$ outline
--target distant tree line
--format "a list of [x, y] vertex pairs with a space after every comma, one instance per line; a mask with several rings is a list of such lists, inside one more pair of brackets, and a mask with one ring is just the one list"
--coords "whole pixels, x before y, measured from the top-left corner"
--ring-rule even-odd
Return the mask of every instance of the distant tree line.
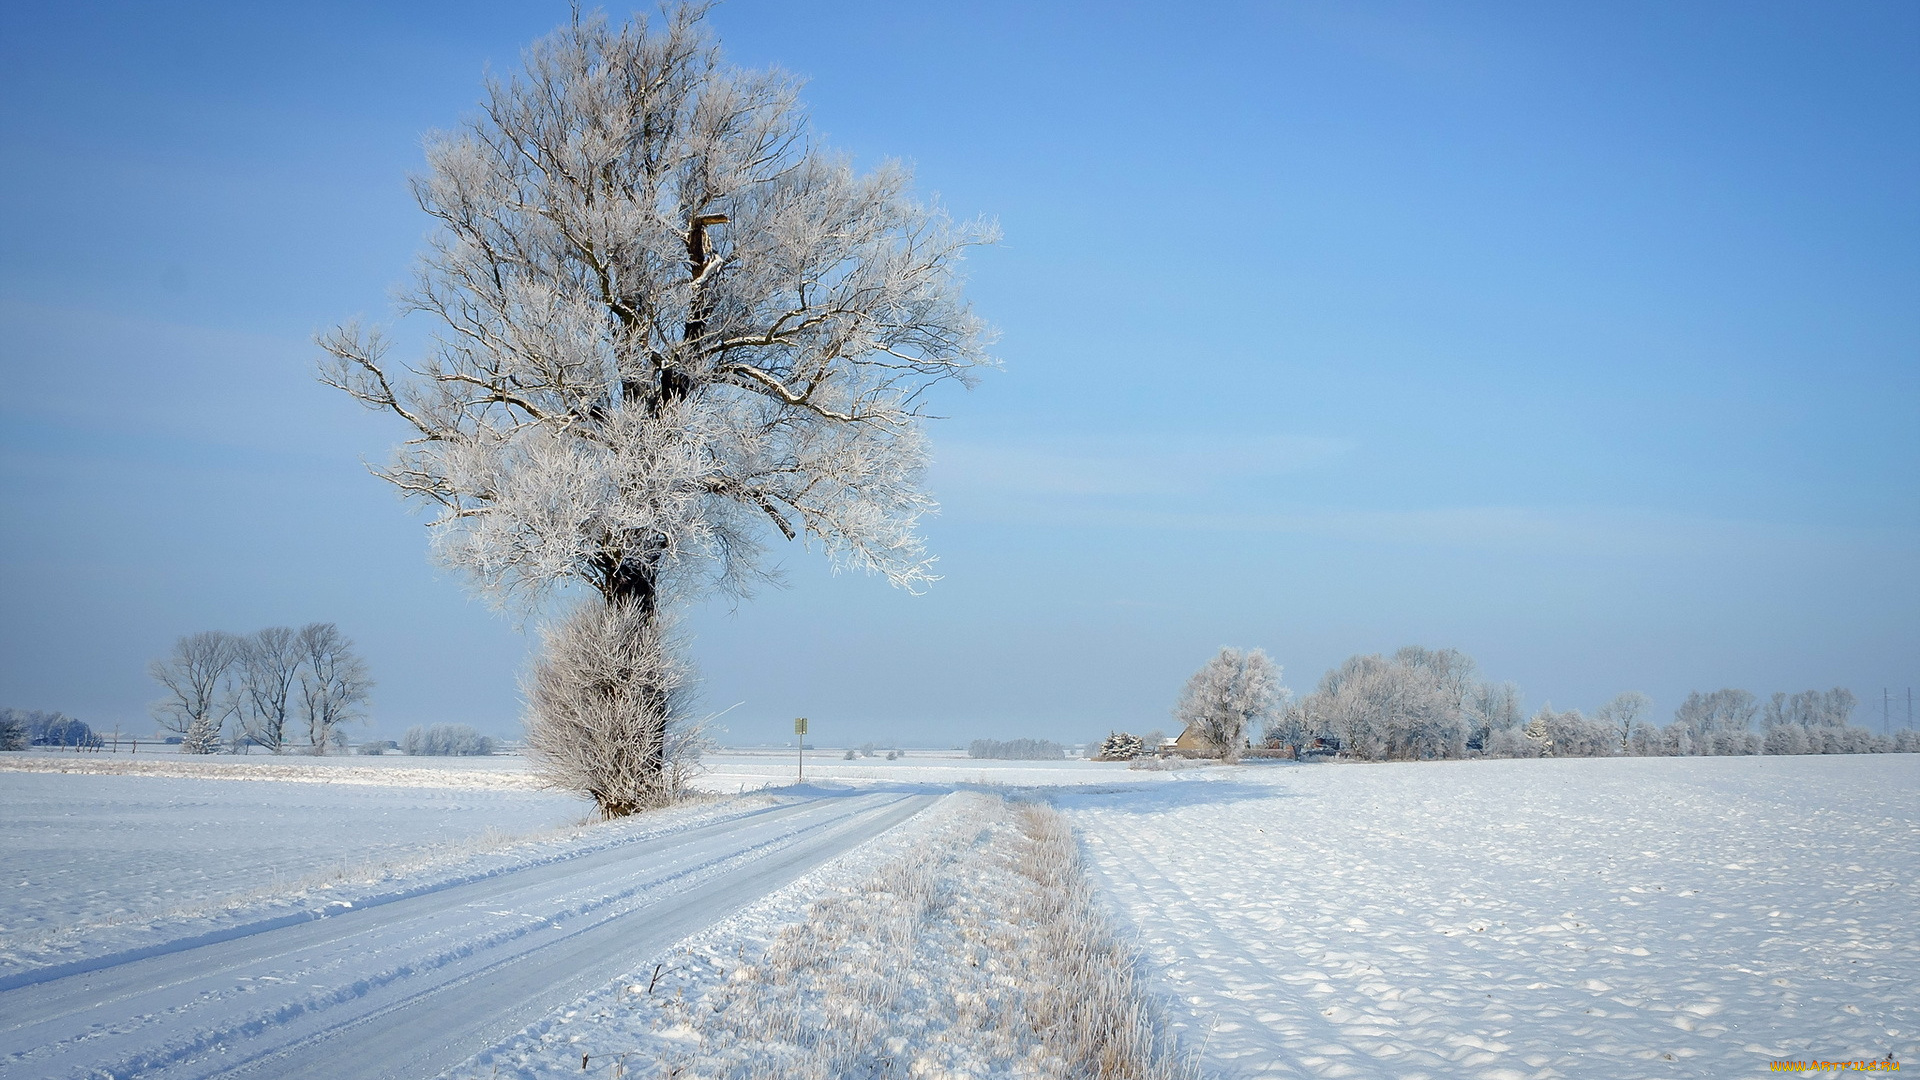
[[1316, 747], [1361, 760], [1420, 760], [1471, 757], [1535, 757], [1656, 756], [1903, 752], [1920, 751], [1920, 734], [1908, 730], [1886, 737], [1848, 723], [1857, 701], [1847, 689], [1774, 694], [1763, 710], [1752, 693], [1737, 688], [1688, 695], [1667, 725], [1658, 726], [1645, 716], [1652, 701], [1640, 692], [1621, 693], [1590, 716], [1546, 705], [1523, 722], [1515, 686], [1481, 681], [1474, 660], [1457, 650], [1407, 647], [1392, 656], [1358, 655], [1325, 674], [1315, 692], [1280, 709], [1264, 731], [1267, 745], [1296, 752]]
[[988, 739], [974, 739], [968, 746], [969, 758], [1008, 760], [1064, 760], [1067, 755], [1066, 747], [1059, 743], [1048, 740], [1022, 738], [1004, 741]]
[[86, 723], [57, 711], [49, 712], [0, 707], [0, 751], [20, 751], [34, 746], [82, 749], [93, 749], [104, 745], [103, 739]]
[[[1524, 718], [1517, 686], [1481, 679], [1474, 659], [1457, 650], [1406, 647], [1391, 655], [1356, 655], [1325, 674], [1314, 691], [1297, 701], [1280, 682], [1280, 669], [1260, 650], [1224, 648], [1188, 680], [1173, 714], [1184, 727], [1183, 752], [1201, 752], [1233, 759], [1251, 745], [1250, 733], [1259, 729], [1263, 748], [1296, 757], [1315, 751], [1366, 761], [1447, 759], [1471, 757], [1558, 757], [1920, 752], [1920, 731], [1878, 735], [1848, 722], [1858, 702], [1847, 689], [1774, 694], [1763, 708], [1752, 693], [1738, 689], [1691, 693], [1664, 727], [1646, 718], [1652, 700], [1638, 691], [1619, 694], [1590, 716], [1547, 706]], [[1126, 759], [1157, 751], [1159, 740], [1116, 731], [1102, 744], [1100, 758]]]
[[333, 623], [312, 623], [300, 628], [269, 627], [246, 636], [211, 630], [179, 638], [169, 656], [150, 663], [149, 673], [167, 694], [153, 706], [153, 716], [164, 727], [181, 735], [184, 752], [205, 754], [257, 745], [277, 754], [296, 749], [319, 755], [345, 743], [344, 724], [361, 719], [373, 684], [351, 642]]
[[407, 755], [422, 756], [485, 756], [493, 754], [497, 748], [496, 740], [479, 732], [467, 725], [442, 723], [428, 726], [412, 726], [398, 742], [398, 748]]

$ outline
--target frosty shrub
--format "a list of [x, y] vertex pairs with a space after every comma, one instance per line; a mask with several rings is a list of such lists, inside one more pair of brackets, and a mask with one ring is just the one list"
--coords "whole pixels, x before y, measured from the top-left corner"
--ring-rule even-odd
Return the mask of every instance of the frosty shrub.
[[1003, 741], [987, 739], [976, 739], [968, 745], [968, 754], [970, 758], [1009, 760], [1064, 760], [1067, 755], [1066, 746], [1049, 740], [1029, 739], [1016, 739]]
[[527, 753], [535, 774], [553, 786], [589, 795], [609, 819], [673, 801], [688, 770], [696, 764], [701, 739], [689, 713], [691, 693], [689, 674], [661, 621], [647, 616], [632, 602], [612, 606], [586, 605], [543, 632], [544, 650], [524, 688], [528, 704]]
[[208, 755], [222, 752], [225, 747], [222, 741], [220, 726], [211, 716], [194, 719], [180, 742], [181, 752], [199, 755]]
[[25, 750], [29, 744], [29, 736], [24, 714], [12, 708], [0, 708], [0, 752]]
[[1101, 745], [1098, 756], [1104, 760], [1131, 760], [1146, 752], [1146, 746], [1140, 737], [1129, 733], [1111, 732]]
[[[1528, 738], [1521, 728], [1509, 727], [1493, 732], [1486, 744], [1485, 751], [1489, 757], [1522, 758], [1544, 756], [1546, 748], [1543, 738]], [[1540, 731], [1544, 737], [1544, 725]]]
[[1920, 730], [1910, 729], [1905, 729], [1892, 734], [1891, 747], [1892, 752], [1911, 753], [1920, 753]]
[[1809, 744], [1807, 728], [1797, 723], [1780, 723], [1769, 726], [1764, 736], [1764, 748], [1766, 753], [1772, 755], [1797, 755], [1809, 753]]
[[1335, 741], [1344, 754], [1364, 760], [1453, 758], [1464, 756], [1476, 724], [1470, 708], [1485, 700], [1499, 701], [1499, 694], [1487, 694], [1472, 676], [1472, 660], [1456, 651], [1407, 648], [1390, 659], [1376, 654], [1353, 657], [1325, 675], [1316, 691], [1301, 703], [1303, 725], [1320, 737]]
[[[416, 756], [485, 756], [493, 754], [497, 748], [496, 740], [480, 733], [468, 725], [443, 723], [429, 726], [414, 726], [404, 734], [398, 745], [399, 749], [406, 754]], [[381, 749], [373, 749], [371, 753], [380, 753]], [[362, 752], [369, 752], [363, 744]]]
[[1221, 752], [1230, 760], [1237, 760], [1251, 729], [1268, 724], [1282, 706], [1287, 690], [1281, 683], [1281, 670], [1263, 650], [1224, 647], [1189, 678], [1176, 705], [1173, 717], [1209, 746]]
[[1556, 712], [1547, 704], [1535, 717], [1544, 728], [1552, 756], [1569, 757], [1610, 756], [1619, 752], [1619, 732], [1613, 720], [1589, 719], [1576, 710]]
[[390, 750], [398, 750], [399, 744], [393, 740], [370, 740], [357, 744], [354, 748], [355, 753], [360, 755], [375, 756], [383, 755]]
[[1637, 756], [1659, 756], [1663, 753], [1660, 728], [1644, 720], [1634, 720], [1628, 739], [1628, 753]]
[[437, 323], [425, 356], [411, 366], [388, 360], [389, 338], [351, 323], [321, 336], [323, 380], [407, 424], [411, 436], [381, 477], [432, 509], [435, 553], [496, 603], [546, 612], [557, 597], [590, 590], [592, 610], [561, 617], [546, 639], [569, 653], [541, 660], [529, 685], [528, 730], [555, 782], [587, 784], [608, 815], [654, 803], [668, 791], [679, 662], [665, 660], [655, 621], [701, 588], [745, 595], [759, 579], [763, 543], [775, 534], [914, 590], [935, 578], [917, 523], [935, 505], [924, 491], [926, 391], [944, 380], [965, 384], [986, 360], [987, 329], [962, 300], [957, 266], [968, 247], [992, 240], [990, 227], [960, 224], [911, 196], [908, 171], [892, 162], [864, 174], [815, 139], [787, 74], [729, 68], [702, 23], [705, 5], [686, 3], [622, 24], [584, 13], [525, 50], [521, 73], [488, 80], [481, 108], [461, 130], [432, 136], [413, 194], [437, 227], [402, 304]]

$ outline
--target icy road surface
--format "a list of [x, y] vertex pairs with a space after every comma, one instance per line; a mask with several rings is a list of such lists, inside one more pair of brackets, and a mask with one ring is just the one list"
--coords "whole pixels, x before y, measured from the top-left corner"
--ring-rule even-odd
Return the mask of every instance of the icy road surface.
[[938, 797], [923, 790], [836, 791], [750, 810], [662, 835], [647, 836], [436, 888], [206, 943], [181, 942], [144, 949], [148, 956], [97, 959], [94, 969], [64, 975], [60, 967], [19, 972], [0, 982], [0, 1071], [7, 1078], [127, 1077], [416, 1078], [436, 1075], [815, 867], [904, 821]]

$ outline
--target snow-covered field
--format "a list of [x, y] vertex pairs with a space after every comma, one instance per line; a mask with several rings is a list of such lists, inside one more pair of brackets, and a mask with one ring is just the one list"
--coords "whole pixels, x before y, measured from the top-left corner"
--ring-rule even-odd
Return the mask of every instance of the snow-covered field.
[[1920, 1059], [1920, 755], [1652, 758], [1341, 765], [1264, 765], [1176, 772], [1172, 783], [1133, 791], [1059, 794], [1118, 910], [1136, 928], [1187, 1046], [1203, 1051], [1203, 1071], [1214, 1076], [1508, 1078], [1740, 1077], [1767, 1071], [1770, 1059]]
[[41, 752], [0, 755], [0, 775], [13, 772], [84, 775], [127, 775], [208, 780], [277, 780], [291, 783], [456, 788], [460, 789], [537, 791], [542, 788], [528, 771], [526, 759], [512, 755], [477, 757], [410, 757], [396, 754], [312, 757], [303, 755], [185, 755], [170, 751], [156, 752]]
[[[17, 1077], [342, 1077], [435, 1076], [631, 967], [890, 829], [937, 799], [929, 794], [816, 790], [722, 798], [619, 822], [562, 828], [539, 838], [479, 847], [441, 859], [420, 848], [413, 863], [347, 874], [283, 895], [244, 895], [193, 918], [92, 923], [84, 934], [61, 938], [69, 953], [31, 952], [0, 983], [0, 1074]], [[265, 807], [317, 789], [308, 784], [187, 781]], [[45, 779], [141, 786], [179, 782], [144, 777], [64, 777]], [[366, 798], [379, 790], [362, 786], [337, 791]], [[327, 824], [309, 812], [305, 825]]]
[[99, 954], [263, 911], [334, 902], [350, 880], [389, 880], [528, 837], [555, 833], [583, 820], [591, 806], [575, 798], [544, 792], [446, 787], [213, 782], [171, 777], [41, 773], [0, 770], [0, 979], [24, 967]]
[[[808, 919], [881, 925], [917, 902], [888, 883], [922, 881], [901, 869], [932, 861], [944, 814], [887, 835], [850, 829], [856, 793], [896, 800], [974, 788], [1052, 800], [1075, 827], [1117, 930], [1137, 947], [1158, 1012], [1206, 1077], [1732, 1077], [1765, 1071], [1770, 1060], [1920, 1057], [1920, 755], [1498, 761], [1370, 765], [1269, 763], [1150, 772], [1094, 762], [990, 762], [924, 750], [895, 761], [810, 754], [805, 788], [792, 789], [791, 751], [734, 751], [711, 756], [702, 785], [724, 797], [614, 826], [584, 824], [587, 804], [532, 788], [520, 758], [177, 759], [96, 755], [6, 756], [0, 772], [0, 1015], [23, 979], [290, 919], [364, 924], [371, 940], [413, 941], [384, 922], [408, 895], [431, 907], [435, 957], [469, 950], [445, 935], [497, 945], [458, 896], [532, 887], [556, 927], [583, 911], [629, 911], [662, 943], [628, 951], [670, 960], [653, 995], [635, 995], [632, 969], [549, 1000], [565, 1007], [527, 1029], [503, 1010], [474, 1076], [578, 1074], [579, 1057], [641, 1077], [653, 1052], [715, 1069], [778, 1056], [727, 1057], [716, 1030], [683, 1023], [703, 1001], [711, 1019], [744, 992], [727, 978], [784, 947]], [[714, 838], [680, 849], [736, 906], [762, 896], [758, 907], [677, 944], [630, 890], [595, 867], [687, 831]], [[847, 935], [766, 1002], [793, 1012], [810, 987], [875, 973], [886, 951]], [[981, 900], [973, 922], [989, 928], [1016, 894], [1002, 870], [945, 854], [940, 889]], [[777, 881], [753, 868], [762, 838], [795, 870]], [[939, 952], [964, 932], [927, 924], [913, 948]], [[1004, 824], [980, 826], [981, 851], [1008, 841]], [[902, 1028], [929, 1031], [930, 1013], [895, 1010]], [[965, 1059], [936, 1056], [934, 1074], [969, 1072]], [[649, 896], [707, 879], [673, 872]], [[789, 824], [767, 833], [755, 814], [776, 807]], [[1041, 1075], [983, 1064], [968, 1075]], [[318, 981], [353, 985], [352, 963]], [[179, 1058], [161, 1073], [195, 1076]]]

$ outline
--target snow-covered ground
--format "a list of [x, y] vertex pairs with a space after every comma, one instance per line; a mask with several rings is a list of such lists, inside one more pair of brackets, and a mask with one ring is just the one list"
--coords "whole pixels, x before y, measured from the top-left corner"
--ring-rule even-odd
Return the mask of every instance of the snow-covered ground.
[[[533, 789], [521, 758], [189, 759], [118, 755], [7, 755], [0, 759], [0, 1030], [21, 1023], [29, 993], [64, 971], [138, 981], [200, 948], [272, 965], [335, 941], [379, 943], [367, 963], [330, 952], [293, 999], [238, 967], [191, 985], [224, 1012], [212, 1019], [291, 1037], [293, 1017], [375, 1008], [364, 995], [430, 972], [428, 998], [460, 999], [463, 956], [519, 956], [529, 928], [587, 927], [568, 963], [589, 957], [605, 975], [536, 991], [545, 953], [528, 953], [519, 1005], [460, 1038], [496, 1048], [472, 1076], [558, 1074], [580, 1040], [595, 1063], [646, 1076], [631, 1051], [652, 1046], [718, 1067], [728, 1064], [651, 994], [643, 1009], [629, 987], [646, 957], [674, 956], [660, 978], [676, 1000], [723, 1005], [739, 996], [723, 979], [822, 910], [842, 921], [889, 917], [888, 865], [932, 859], [932, 818], [888, 836], [877, 814], [950, 790], [1026, 791], [1066, 810], [1119, 927], [1137, 943], [1161, 1013], [1208, 1077], [1721, 1077], [1764, 1071], [1769, 1060], [1920, 1057], [1920, 755], [1290, 765], [1269, 763], [1150, 772], [1095, 762], [993, 762], [919, 750], [895, 761], [810, 754], [806, 788], [793, 789], [791, 750], [716, 753], [701, 785], [728, 795], [636, 821], [592, 826], [585, 802]], [[650, 915], [646, 905], [684, 888], [710, 888], [750, 914], [683, 940], [724, 913], [697, 895]], [[199, 1075], [191, 1045], [163, 1040], [157, 1075]], [[1001, 896], [984, 876], [955, 872], [956, 891]], [[300, 928], [316, 939], [268, 949], [275, 927]], [[81, 1034], [69, 1033], [61, 1061], [83, 1061]], [[842, 968], [876, 963], [854, 939]], [[606, 915], [646, 932], [592, 929]], [[635, 885], [640, 868], [664, 866], [664, 877]], [[615, 932], [624, 953], [592, 944]]]
[[[250, 896], [196, 919], [123, 925], [104, 922], [71, 943], [75, 957], [36, 955], [0, 981], [0, 1073], [10, 1077], [318, 1077], [434, 1076], [617, 974], [888, 830], [935, 800], [930, 794], [815, 789], [720, 799], [625, 821], [573, 828], [369, 877], [354, 873], [306, 890], [293, 911], [273, 911], [287, 898]], [[378, 791], [262, 781], [248, 784], [113, 776], [31, 778], [106, 783], [107, 805], [125, 801], [125, 787], [183, 783], [267, 805], [320, 789], [369, 798]], [[324, 826], [337, 806], [307, 808], [306, 827]], [[179, 841], [218, 849], [189, 834]]]
[[1735, 1077], [1765, 1072], [1771, 1059], [1920, 1059], [1920, 755], [1856, 755], [1819, 757], [1652, 758], [1296, 766], [1269, 764], [1175, 772], [1171, 783], [1127, 791], [1058, 794], [1122, 917], [1135, 927], [1187, 1046], [1201, 1051], [1203, 1072], [1222, 1077], [1530, 1078]]
[[0, 770], [0, 979], [26, 967], [112, 952], [150, 940], [313, 904], [331, 904], [358, 883], [389, 881], [508, 845], [515, 840], [563, 832], [586, 818], [591, 804], [556, 793], [429, 786], [387, 786], [265, 782], [241, 784], [169, 777], [42, 773]]
[[1144, 1009], [1129, 951], [1109, 934], [1080, 876], [1074, 838], [1052, 808], [976, 791], [947, 796], [937, 809], [815, 872], [478, 1056], [453, 1073], [454, 1080], [552, 1080], [579, 1075], [836, 1080], [847, 1077], [1018, 1077], [1030, 1080], [1077, 1080], [1098, 1075], [1146, 1080], [1189, 1078]]

